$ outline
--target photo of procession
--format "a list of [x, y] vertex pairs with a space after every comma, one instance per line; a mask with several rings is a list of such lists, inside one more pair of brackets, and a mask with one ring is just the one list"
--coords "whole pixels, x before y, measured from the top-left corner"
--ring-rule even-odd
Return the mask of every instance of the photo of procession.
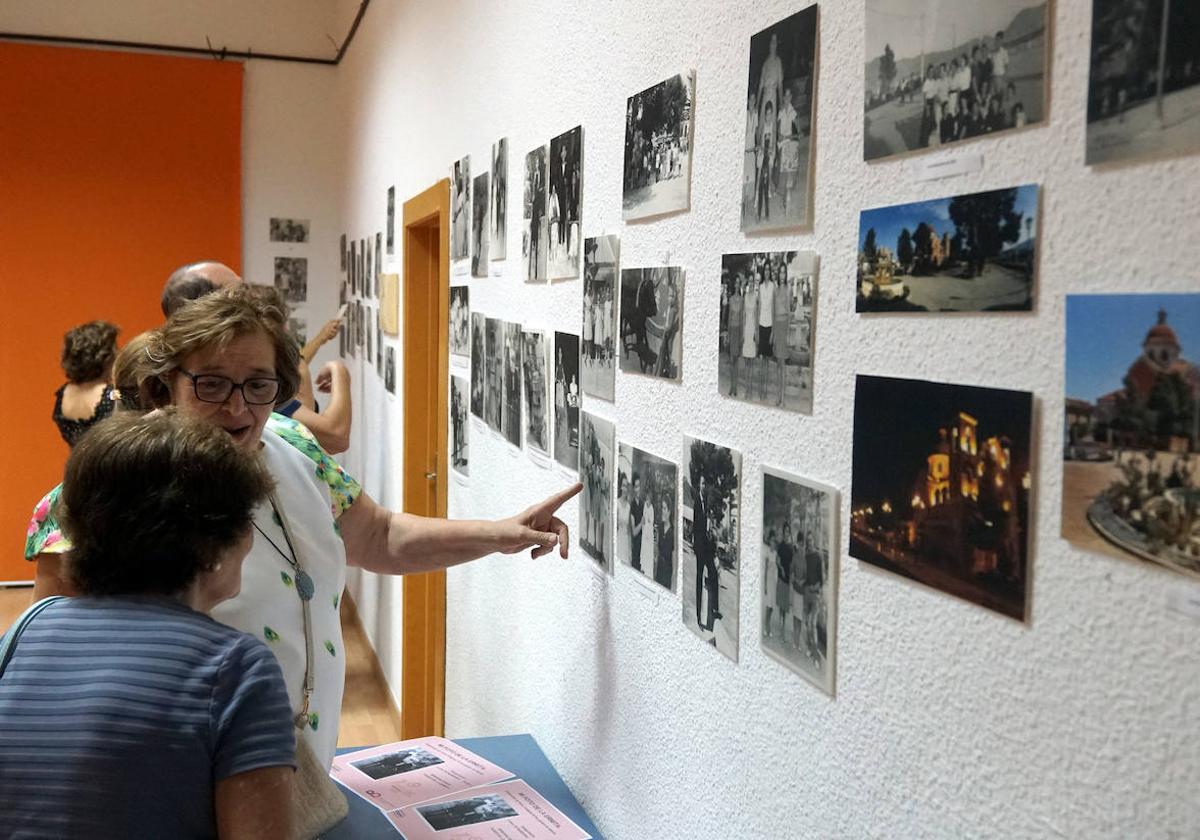
[[1178, 155], [1200, 151], [1200, 5], [1192, 0], [1093, 0], [1091, 53], [1088, 98], [1086, 163], [1090, 165], [1136, 158]]
[[1063, 458], [1062, 536], [1078, 547], [1120, 558], [1145, 560], [1186, 575], [1200, 577], [1200, 366], [1193, 360], [1200, 347], [1200, 294], [1067, 295], [1066, 365]]
[[626, 221], [646, 218], [687, 209], [690, 202], [691, 136], [694, 75], [690, 72], [675, 75], [643, 91], [628, 98], [625, 121], [623, 216]]
[[676, 464], [622, 442], [619, 446], [617, 471], [616, 556], [619, 561], [670, 591], [674, 591], [677, 562], [676, 532], [677, 490], [678, 468]]
[[838, 495], [836, 490], [765, 466], [763, 470], [761, 641], [764, 652], [828, 693], [833, 695], [836, 575], [839, 546], [836, 530]]
[[722, 263], [718, 353], [718, 392], [744, 401], [806, 413], [812, 412], [812, 403], [817, 254], [811, 250], [723, 255]]
[[814, 4], [751, 36], [750, 47], [741, 210], [741, 231], [748, 232], [807, 226], [810, 221], [812, 154], [812, 132], [815, 108], [818, 6]]
[[682, 618], [684, 626], [736, 663], [739, 653], [740, 543], [740, 494], [742, 471], [741, 453], [722, 446], [686, 436], [683, 440], [682, 540], [680, 551]]
[[911, 151], [942, 147], [965, 140], [1043, 122], [1047, 97], [1048, 3], [1029, 0], [866, 0], [866, 32], [864, 160], [874, 160]]
[[860, 215], [856, 312], [911, 312], [1024, 311], [1032, 310], [1037, 262], [1037, 222], [1040, 188], [1036, 184], [865, 210]]
[[585, 239], [584, 259], [582, 331], [582, 387], [586, 394], [612, 401], [615, 393], [616, 343], [616, 280], [618, 275], [620, 240], [615, 234]]
[[853, 436], [850, 556], [1018, 620], [1025, 620], [1027, 599], [1032, 393], [916, 380], [858, 375], [856, 381]]
[[681, 376], [682, 332], [684, 271], [681, 267], [621, 269], [620, 344], [619, 366], [622, 371], [643, 374], [660, 378], [678, 380]]

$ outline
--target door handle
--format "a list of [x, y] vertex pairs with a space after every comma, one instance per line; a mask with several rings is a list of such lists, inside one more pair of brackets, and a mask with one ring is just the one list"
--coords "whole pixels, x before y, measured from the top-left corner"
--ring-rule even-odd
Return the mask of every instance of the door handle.
[[425, 475], [426, 480], [430, 480], [431, 481], [437, 478], [437, 472], [426, 472]]

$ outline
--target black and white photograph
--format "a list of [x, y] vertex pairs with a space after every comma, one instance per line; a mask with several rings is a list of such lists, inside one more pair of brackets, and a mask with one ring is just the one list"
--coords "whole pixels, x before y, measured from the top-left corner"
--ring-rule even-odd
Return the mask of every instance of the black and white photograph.
[[1037, 263], [1037, 221], [1040, 189], [1036, 184], [1015, 187], [863, 210], [860, 215], [856, 311], [865, 312], [909, 313], [913, 312], [1032, 311]]
[[469, 257], [469, 240], [471, 232], [471, 188], [470, 159], [468, 154], [453, 164], [451, 182], [451, 225], [450, 238], [451, 260], [460, 260]]
[[489, 214], [489, 173], [484, 172], [474, 177], [473, 192], [477, 199], [472, 206], [471, 243], [471, 276], [476, 277], [488, 277], [488, 257], [490, 233], [488, 220]]
[[373, 320], [372, 309], [368, 304], [365, 309], [366, 322], [367, 326], [365, 333], [366, 345], [366, 356], [368, 363], [375, 358], [375, 354], [374, 350], [375, 344], [375, 331], [373, 328]]
[[351, 762], [351, 766], [376, 781], [443, 763], [443, 759], [420, 747], [399, 749], [394, 752], [363, 759]]
[[356, 336], [356, 345], [359, 350], [364, 350], [365, 346], [365, 333], [369, 328], [369, 324], [366, 324], [364, 306], [361, 300], [357, 300], [355, 304]]
[[465, 285], [450, 286], [449, 319], [449, 350], [451, 356], [466, 359], [470, 359], [470, 324], [469, 287]]
[[488, 317], [486, 321], [485, 346], [484, 360], [486, 393], [484, 403], [486, 423], [497, 434], [502, 434], [504, 410], [504, 368], [506, 363], [504, 348], [504, 323], [501, 319]]
[[375, 235], [375, 265], [371, 280], [372, 286], [371, 296], [378, 298], [380, 294], [380, 276], [383, 272], [383, 236], [382, 232], [377, 231]]
[[614, 401], [616, 357], [616, 282], [619, 272], [620, 239], [616, 234], [584, 239], [584, 267], [582, 329], [582, 386], [584, 393], [610, 401]]
[[580, 523], [580, 546], [609, 575], [614, 573], [612, 496], [616, 457], [614, 424], [605, 418], [583, 411], [580, 418], [579, 437], [579, 479], [583, 486], [579, 499]]
[[488, 794], [460, 800], [422, 806], [416, 806], [416, 810], [435, 832], [501, 819], [506, 819], [518, 816], [518, 812], [499, 794]]
[[307, 319], [303, 316], [292, 313], [288, 319], [288, 334], [301, 346], [307, 344], [308, 340], [308, 336]]
[[549, 237], [547, 208], [548, 146], [541, 146], [526, 154], [523, 187], [522, 257], [524, 266], [523, 274], [526, 282], [542, 282], [548, 278], [548, 259]]
[[386, 356], [384, 368], [384, 381], [385, 387], [388, 393], [395, 394], [396, 390], [396, 368], [395, 351], [393, 347], [389, 346], [386, 349]]
[[508, 173], [507, 150], [507, 138], [500, 138], [492, 147], [492, 162], [490, 186], [490, 208], [489, 212], [490, 234], [489, 257], [493, 261], [506, 259], [507, 241], [507, 179]]
[[[374, 320], [376, 340], [375, 339], [376, 351], [375, 359], [376, 367], [377, 375], [384, 376], [384, 355], [383, 350], [384, 346], [383, 339], [382, 323], [379, 309], [377, 306], [374, 310]], [[394, 370], [393, 372], [393, 386], [394, 384]]]
[[358, 252], [359, 258], [358, 262], [359, 282], [359, 291], [364, 296], [368, 294], [366, 261], [367, 241], [365, 238], [359, 241], [359, 247]]
[[524, 421], [525, 425], [524, 438], [526, 448], [549, 459], [551, 450], [550, 429], [550, 400], [548, 366], [549, 354], [545, 332], [526, 329], [521, 334], [521, 351]]
[[762, 580], [760, 595], [762, 625], [759, 636], [764, 652], [832, 696], [834, 692], [837, 567], [839, 548], [836, 526], [838, 495], [834, 488], [769, 467], [763, 467], [762, 556]]
[[653, 217], [688, 209], [690, 202], [692, 116], [694, 96], [694, 72], [689, 71], [676, 74], [628, 98], [625, 121], [623, 200], [623, 218], [628, 221]]
[[386, 251], [389, 256], [394, 255], [395, 217], [395, 185], [388, 187], [387, 194], [386, 225]]
[[472, 313], [470, 317], [471, 327], [471, 386], [470, 413], [481, 420], [485, 420], [486, 370], [485, 337], [485, 316], [481, 313]]
[[347, 237], [344, 233], [340, 235], [339, 247], [340, 269], [343, 272], [347, 271]]
[[271, 242], [305, 243], [309, 242], [310, 220], [303, 219], [277, 218], [273, 217], [269, 219], [269, 238]]
[[680, 551], [682, 618], [684, 626], [736, 663], [739, 654], [740, 526], [741, 454], [734, 450], [685, 435], [683, 444], [682, 507], [682, 539]]
[[815, 313], [817, 294], [817, 255], [810, 251], [727, 254], [722, 257], [722, 287], [719, 322], [718, 392], [743, 401], [812, 414]]
[[349, 261], [348, 266], [348, 272], [349, 276], [351, 293], [357, 295], [359, 292], [357, 267], [358, 263], [357, 248], [357, 240], [351, 240], [350, 244], [348, 257]]
[[1035, 0], [966, 0], [954, 3], [937, 0], [866, 0], [864, 160], [875, 160], [909, 152], [944, 147], [966, 140], [1041, 123], [1045, 118], [1047, 95], [1047, 56], [1049, 52], [1048, 2]]
[[580, 349], [578, 335], [555, 331], [554, 344], [554, 458], [559, 464], [573, 472], [579, 470], [579, 418], [581, 398], [579, 383]]
[[678, 466], [672, 462], [622, 442], [619, 446], [617, 467], [616, 534], [616, 559], [669, 591], [674, 591], [677, 569]]
[[520, 450], [522, 443], [521, 407], [522, 399], [522, 328], [520, 323], [504, 321], [503, 326], [503, 408], [501, 431], [508, 442]]
[[622, 371], [675, 380], [681, 378], [682, 330], [684, 287], [684, 271], [681, 267], [627, 268], [621, 270], [619, 349], [619, 366]]
[[373, 288], [373, 277], [375, 273], [374, 250], [371, 238], [367, 237], [366, 241], [365, 274], [364, 272], [363, 291], [364, 297], [371, 297]]
[[756, 33], [750, 40], [741, 208], [741, 230], [751, 232], [809, 226], [812, 189], [812, 135], [816, 97], [818, 6], [814, 4]]
[[450, 421], [451, 425], [450, 446], [450, 464], [453, 470], [465, 476], [469, 476], [469, 439], [468, 416], [469, 384], [465, 377], [451, 376]]
[[1200, 151], [1200, 5], [1193, 0], [1093, 0], [1090, 72], [1088, 94], [1086, 164], [1093, 165], [1128, 160], [1175, 156]]
[[582, 191], [583, 187], [583, 130], [578, 126], [552, 139], [549, 146], [548, 213], [548, 235], [549, 240], [547, 269], [549, 280], [572, 279], [578, 277], [580, 269]]
[[307, 279], [308, 259], [303, 257], [274, 257], [274, 286], [289, 304], [305, 303], [307, 299]]

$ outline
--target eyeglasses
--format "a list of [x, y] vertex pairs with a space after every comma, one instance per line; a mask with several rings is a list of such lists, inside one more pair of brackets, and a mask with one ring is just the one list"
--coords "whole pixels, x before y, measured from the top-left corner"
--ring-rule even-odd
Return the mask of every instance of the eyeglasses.
[[191, 380], [196, 398], [202, 402], [213, 403], [225, 403], [236, 389], [241, 393], [243, 400], [250, 405], [263, 405], [275, 403], [282, 382], [276, 377], [251, 377], [238, 384], [225, 376], [209, 374], [194, 374], [181, 368], [179, 372]]

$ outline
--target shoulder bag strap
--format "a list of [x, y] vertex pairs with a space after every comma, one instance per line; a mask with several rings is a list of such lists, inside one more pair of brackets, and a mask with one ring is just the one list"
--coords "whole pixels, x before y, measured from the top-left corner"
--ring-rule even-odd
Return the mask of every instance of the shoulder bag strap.
[[27, 608], [0, 640], [0, 676], [1, 678], [15, 650], [16, 645], [21, 635], [34, 618], [47, 607], [63, 599], [67, 596], [56, 595], [47, 597], [36, 602]]

